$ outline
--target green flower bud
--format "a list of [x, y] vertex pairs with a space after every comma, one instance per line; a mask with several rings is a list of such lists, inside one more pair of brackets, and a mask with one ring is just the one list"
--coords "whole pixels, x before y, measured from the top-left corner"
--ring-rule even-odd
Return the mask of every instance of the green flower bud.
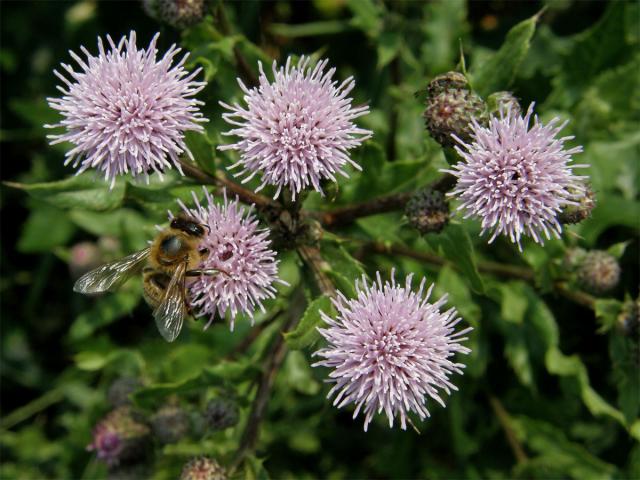
[[165, 405], [152, 416], [150, 421], [153, 432], [160, 443], [165, 444], [175, 443], [189, 434], [191, 427], [190, 418], [187, 412], [179, 406], [173, 405]]
[[450, 135], [456, 135], [461, 141], [470, 142], [472, 129], [471, 121], [474, 117], [477, 122], [483, 125], [489, 120], [485, 102], [474, 92], [470, 90], [464, 76], [455, 72], [449, 73], [435, 78], [428, 86], [428, 96], [424, 113], [426, 127], [434, 139], [444, 147], [453, 147], [457, 143]]
[[585, 193], [579, 200], [579, 205], [566, 205], [560, 213], [558, 218], [561, 223], [566, 224], [576, 224], [590, 217], [591, 216], [591, 212], [595, 206], [594, 192], [588, 187], [585, 189]]
[[510, 111], [521, 116], [522, 110], [518, 100], [513, 94], [512, 92], [506, 91], [500, 91], [492, 94], [487, 97], [487, 103], [490, 114], [500, 114], [500, 112], [507, 112], [510, 108]]
[[444, 195], [442, 192], [428, 188], [424, 188], [416, 191], [407, 204], [405, 208], [405, 214], [411, 226], [417, 229], [423, 235], [428, 233], [439, 232], [446, 226], [449, 220], [449, 207]]
[[148, 15], [159, 22], [167, 24], [177, 29], [183, 29], [200, 22], [204, 16], [205, 10], [205, 0], [143, 0], [143, 8]]
[[577, 271], [577, 279], [579, 284], [588, 291], [597, 294], [605, 293], [616, 287], [619, 281], [620, 275], [620, 267], [616, 258], [605, 251], [594, 250], [587, 253]]
[[112, 383], [107, 392], [107, 401], [115, 408], [122, 406], [131, 404], [130, 395], [140, 388], [142, 384], [138, 379], [131, 377], [119, 377]]
[[222, 398], [217, 398], [210, 401], [207, 405], [205, 413], [205, 418], [209, 427], [214, 430], [222, 430], [233, 426], [238, 422], [239, 416], [239, 411], [236, 403], [231, 400]]
[[225, 469], [219, 465], [217, 461], [209, 457], [199, 457], [191, 460], [184, 466], [179, 480], [226, 480], [228, 477]]

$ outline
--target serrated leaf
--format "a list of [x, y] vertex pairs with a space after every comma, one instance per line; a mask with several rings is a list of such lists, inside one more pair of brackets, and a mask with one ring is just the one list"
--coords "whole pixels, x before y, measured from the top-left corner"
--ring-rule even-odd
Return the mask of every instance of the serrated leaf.
[[484, 97], [493, 92], [507, 90], [515, 77], [519, 67], [529, 48], [531, 40], [535, 31], [538, 15], [532, 17], [517, 24], [509, 31], [503, 44], [498, 51], [471, 71], [471, 85], [480, 95]]
[[638, 375], [638, 369], [637, 362], [640, 355], [638, 343], [636, 339], [615, 333], [612, 333], [609, 339], [609, 352], [613, 369], [613, 377], [618, 393], [618, 404], [628, 424], [631, 425], [637, 418], [640, 411], [640, 375]]
[[[542, 468], [539, 474], [543, 477], [554, 478], [558, 475], [565, 476], [578, 480], [599, 479], [612, 478], [616, 470], [614, 466], [603, 461], [593, 455], [581, 445], [568, 440], [563, 430], [546, 422], [523, 416], [512, 417], [512, 425], [518, 439], [527, 445], [529, 449], [538, 454], [533, 460], [538, 462]], [[526, 462], [518, 466], [520, 473], [526, 477], [529, 468]]]
[[27, 184], [15, 182], [4, 182], [7, 186], [25, 191], [32, 197], [45, 201], [61, 209], [67, 209], [75, 207], [80, 207], [86, 210], [101, 211], [113, 210], [121, 205], [124, 197], [124, 183], [118, 180], [113, 189], [109, 190], [109, 185], [101, 179], [96, 178], [95, 173], [86, 172], [79, 175], [73, 176], [63, 180], [51, 182]]
[[296, 350], [302, 349], [315, 343], [321, 336], [317, 329], [323, 322], [320, 314], [320, 310], [330, 315], [333, 308], [329, 297], [324, 295], [315, 299], [309, 304], [296, 328], [292, 331], [284, 333], [285, 340], [289, 348]]
[[595, 304], [595, 314], [600, 326], [598, 333], [605, 333], [615, 326], [617, 318], [623, 307], [622, 303], [620, 301], [613, 299], [596, 299]]

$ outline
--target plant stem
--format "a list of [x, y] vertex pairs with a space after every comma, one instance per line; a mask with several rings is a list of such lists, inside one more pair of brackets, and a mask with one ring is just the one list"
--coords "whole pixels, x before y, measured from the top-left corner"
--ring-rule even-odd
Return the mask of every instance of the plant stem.
[[[378, 242], [369, 242], [364, 244], [364, 247], [377, 253], [401, 255], [438, 266], [443, 266], [447, 265], [457, 269], [455, 265], [451, 264], [445, 259], [435, 254], [413, 250], [403, 246], [393, 244], [389, 245]], [[522, 280], [532, 284], [535, 283], [535, 275], [534, 271], [526, 267], [506, 264], [490, 261], [481, 261], [477, 263], [478, 271], [505, 278]], [[566, 283], [558, 281], [553, 284], [557, 292], [566, 298], [576, 303], [594, 311], [596, 299], [590, 295], [582, 291], [570, 288]]]
[[306, 245], [298, 247], [298, 253], [302, 259], [310, 269], [313, 275], [317, 285], [321, 293], [330, 297], [334, 296], [336, 292], [335, 286], [326, 273], [331, 269], [330, 265], [321, 257], [319, 248]]
[[180, 159], [180, 163], [183, 171], [186, 175], [203, 184], [213, 185], [226, 188], [226, 190], [236, 195], [243, 203], [255, 205], [259, 210], [273, 209], [280, 210], [281, 206], [277, 203], [269, 198], [255, 193], [228, 179], [225, 174], [219, 171], [213, 176], [202, 170], [194, 164]]
[[[409, 191], [379, 197], [363, 202], [335, 209], [325, 212], [321, 212], [317, 214], [322, 224], [326, 227], [333, 227], [345, 225], [351, 223], [359, 218], [404, 209], [406, 204], [415, 192]], [[449, 174], [445, 174], [436, 181], [431, 184], [430, 188], [443, 192], [450, 190], [455, 183], [455, 177]]]
[[488, 396], [490, 404], [505, 434], [508, 443], [516, 459], [517, 463], [523, 463], [528, 461], [528, 457], [516, 436], [511, 426], [511, 419], [508, 413], [498, 398], [490, 394]]
[[27, 404], [15, 410], [3, 418], [0, 424], [0, 429], [4, 430], [9, 429], [19, 423], [44, 410], [50, 406], [64, 399], [63, 390], [55, 389], [49, 391]]
[[[283, 335], [277, 335], [265, 359], [265, 367], [259, 383], [255, 398], [237, 451], [233, 460], [231, 470], [235, 470], [245, 457], [249, 453], [255, 449], [259, 436], [260, 425], [265, 415], [270, 394], [278, 372], [286, 356], [286, 345]], [[300, 319], [304, 310], [305, 302], [303, 290], [299, 287], [292, 297], [291, 306], [288, 312], [288, 317], [282, 329], [284, 332], [292, 330]]]

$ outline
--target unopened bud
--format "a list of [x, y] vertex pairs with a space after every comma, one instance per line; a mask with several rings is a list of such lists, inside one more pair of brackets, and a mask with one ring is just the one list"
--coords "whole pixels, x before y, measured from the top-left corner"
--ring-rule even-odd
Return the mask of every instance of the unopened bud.
[[209, 457], [199, 457], [191, 460], [184, 466], [179, 480], [226, 480], [228, 477], [225, 469], [215, 460]]
[[505, 113], [509, 111], [516, 115], [521, 115], [522, 110], [519, 102], [512, 92], [506, 91], [500, 91], [492, 94], [487, 97], [487, 104], [490, 113], [496, 114]]
[[148, 444], [150, 431], [148, 427], [138, 415], [134, 413], [130, 407], [125, 406], [114, 410], [98, 423], [94, 429], [92, 443], [88, 445], [87, 450], [96, 452], [98, 458], [111, 467], [116, 466], [123, 462], [132, 462], [141, 458], [145, 455]]
[[238, 422], [239, 416], [239, 411], [236, 403], [231, 400], [222, 398], [217, 398], [210, 401], [207, 405], [205, 413], [205, 418], [210, 428], [214, 430], [222, 430], [233, 426]]
[[640, 296], [636, 299], [629, 299], [624, 302], [622, 309], [618, 317], [617, 324], [618, 330], [623, 334], [637, 341], [640, 334]]
[[578, 199], [579, 205], [566, 205], [559, 214], [559, 221], [563, 224], [576, 224], [590, 217], [591, 216], [591, 212], [595, 206], [594, 192], [590, 188], [586, 187], [583, 195]]
[[189, 434], [190, 430], [190, 418], [187, 412], [177, 405], [165, 405], [151, 417], [150, 423], [154, 434], [161, 444], [166, 444], [175, 443]]
[[107, 392], [107, 401], [115, 408], [126, 405], [130, 405], [131, 403], [130, 395], [140, 388], [142, 384], [138, 379], [131, 377], [119, 377], [111, 384]]
[[143, 0], [143, 8], [148, 15], [159, 22], [167, 24], [177, 29], [183, 29], [193, 25], [201, 21], [205, 12], [205, 0]]
[[616, 258], [605, 251], [594, 250], [587, 253], [577, 271], [577, 279], [579, 284], [588, 291], [597, 294], [605, 293], [615, 288], [619, 281], [620, 275], [620, 267]]
[[471, 120], [474, 119], [483, 126], [489, 120], [485, 102], [474, 92], [469, 89], [466, 79], [463, 75], [455, 72], [450, 72], [437, 77], [428, 86], [428, 96], [424, 113], [426, 127], [434, 139], [444, 147], [452, 147], [457, 143], [450, 135], [455, 135], [461, 140], [466, 142], [471, 139], [472, 125]]
[[566, 251], [563, 260], [563, 268], [567, 271], [571, 272], [575, 272], [582, 264], [587, 254], [587, 250], [577, 247], [571, 248]]
[[428, 188], [424, 188], [416, 191], [407, 204], [405, 208], [405, 214], [410, 224], [422, 234], [440, 232], [447, 224], [449, 220], [449, 207], [444, 195], [442, 192]]

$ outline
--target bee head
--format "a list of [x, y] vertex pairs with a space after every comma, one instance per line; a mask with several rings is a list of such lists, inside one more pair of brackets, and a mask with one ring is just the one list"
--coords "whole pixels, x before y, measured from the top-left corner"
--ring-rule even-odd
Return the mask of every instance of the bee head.
[[209, 226], [198, 222], [194, 219], [185, 215], [181, 214], [171, 220], [170, 227], [181, 231], [191, 236], [200, 238], [204, 236], [205, 232], [205, 228], [210, 231]]

